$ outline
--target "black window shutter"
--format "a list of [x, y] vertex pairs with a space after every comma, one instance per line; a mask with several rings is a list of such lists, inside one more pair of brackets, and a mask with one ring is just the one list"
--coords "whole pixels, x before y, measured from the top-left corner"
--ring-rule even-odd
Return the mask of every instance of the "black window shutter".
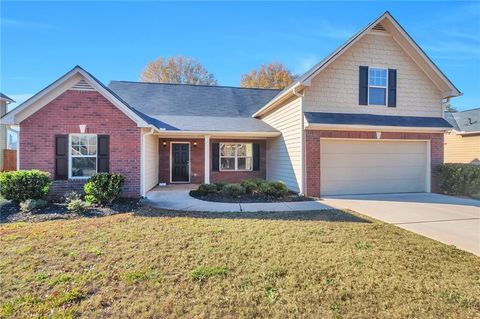
[[68, 135], [56, 135], [55, 138], [55, 180], [68, 180]]
[[259, 171], [260, 169], [260, 144], [258, 143], [254, 143], [253, 146], [253, 170], [255, 171]]
[[98, 135], [97, 142], [98, 146], [97, 161], [97, 172], [109, 172], [109, 136], [107, 135]]
[[388, 69], [388, 107], [396, 107], [396, 96], [397, 76], [397, 70], [395, 69]]
[[219, 171], [219, 143], [212, 143], [212, 171]]
[[360, 66], [359, 69], [359, 105], [368, 105], [368, 66]]

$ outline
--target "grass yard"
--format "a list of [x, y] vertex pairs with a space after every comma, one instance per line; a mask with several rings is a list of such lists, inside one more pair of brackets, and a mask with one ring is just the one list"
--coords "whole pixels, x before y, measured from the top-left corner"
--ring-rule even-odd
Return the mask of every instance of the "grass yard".
[[33, 223], [17, 223], [0, 225], [0, 318], [50, 317], [57, 318], [79, 317], [92, 318], [289, 318], [480, 318], [480, 258], [473, 255], [384, 223], [360, 218], [338, 211], [272, 214], [178, 213], [144, 209], [136, 214], [123, 214], [107, 217]]

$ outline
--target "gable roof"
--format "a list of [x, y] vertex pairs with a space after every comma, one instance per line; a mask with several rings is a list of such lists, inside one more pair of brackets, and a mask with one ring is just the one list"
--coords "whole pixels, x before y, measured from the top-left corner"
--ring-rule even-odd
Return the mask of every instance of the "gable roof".
[[0, 92], [0, 100], [7, 101], [5, 102], [10, 103], [15, 102], [15, 101], [6, 95]]
[[145, 117], [131, 107], [124, 101], [92, 75], [78, 65], [71, 70], [20, 105], [3, 116], [0, 122], [3, 124], [18, 124], [24, 119], [28, 117], [40, 109], [80, 80], [83, 79], [112, 103], [136, 123], [140, 127], [148, 127], [150, 126]]
[[452, 125], [454, 130], [459, 134], [473, 134], [480, 133], [480, 108], [457, 112], [445, 112], [445, 119]]
[[301, 90], [302, 88], [310, 86], [312, 78], [323, 70], [349, 48], [370, 31], [378, 29], [379, 25], [383, 29], [391, 33], [396, 42], [402, 47], [426, 74], [441, 90], [444, 98], [448, 98], [463, 95], [420, 47], [413, 39], [388, 11], [387, 11], [363, 28], [321, 61], [315, 65], [301, 76], [289, 86], [283, 90], [275, 97], [252, 116], [259, 116], [276, 106], [278, 102], [285, 100], [295, 94], [296, 89]]

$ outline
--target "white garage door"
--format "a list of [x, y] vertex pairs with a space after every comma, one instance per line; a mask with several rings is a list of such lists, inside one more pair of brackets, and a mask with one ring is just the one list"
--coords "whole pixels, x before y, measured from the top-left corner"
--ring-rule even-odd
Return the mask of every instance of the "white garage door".
[[428, 191], [427, 180], [428, 167], [427, 142], [423, 141], [408, 141], [348, 140], [320, 139], [321, 169], [321, 195], [365, 194], [409, 192], [423, 192]]

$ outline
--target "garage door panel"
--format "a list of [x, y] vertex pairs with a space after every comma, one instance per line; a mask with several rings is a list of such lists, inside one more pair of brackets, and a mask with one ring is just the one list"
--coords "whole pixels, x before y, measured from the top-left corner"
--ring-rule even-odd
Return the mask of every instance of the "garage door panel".
[[386, 166], [410, 166], [415, 165], [425, 160], [425, 154], [376, 154], [374, 157], [373, 154], [361, 153], [363, 154], [355, 154], [355, 157], [348, 153], [348, 156], [343, 156], [339, 154], [326, 154], [321, 162], [321, 168], [335, 168], [356, 167], [358, 168], [375, 166], [379, 167]]
[[426, 156], [427, 147], [424, 141], [382, 141], [373, 140], [369, 141], [341, 140], [320, 140], [321, 160], [321, 194], [326, 195], [384, 193], [407, 192], [422, 192], [426, 190], [427, 154]]

